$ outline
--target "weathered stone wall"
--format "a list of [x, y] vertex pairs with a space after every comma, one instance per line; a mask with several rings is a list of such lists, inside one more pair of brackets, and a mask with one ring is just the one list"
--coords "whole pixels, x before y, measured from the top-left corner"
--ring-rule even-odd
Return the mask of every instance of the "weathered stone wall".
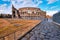
[[20, 18], [20, 16], [19, 11], [15, 8], [14, 7], [12, 4], [12, 18]]
[[[18, 9], [20, 10], [15, 9], [12, 5], [12, 18], [16, 18], [28, 19], [33, 20], [31, 19], [36, 20], [40, 20], [45, 18], [46, 16], [46, 12], [43, 11], [38, 8], [30, 7], [26, 7]], [[20, 14], [20, 18], [19, 16]], [[17, 11], [18, 11], [18, 12], [17, 13]], [[15, 16], [16, 17], [14, 17], [14, 16]]]
[[40, 20], [45, 18], [46, 16], [46, 12], [43, 11], [38, 8], [28, 7], [24, 7], [26, 8], [20, 8], [19, 11], [21, 18], [25, 19], [29, 19], [32, 20], [30, 19], [36, 20]]
[[38, 17], [40, 16], [35, 17], [31, 17], [25, 16], [27, 17], [22, 16], [23, 19], [32, 20], [44, 20], [46, 18], [42, 17]]

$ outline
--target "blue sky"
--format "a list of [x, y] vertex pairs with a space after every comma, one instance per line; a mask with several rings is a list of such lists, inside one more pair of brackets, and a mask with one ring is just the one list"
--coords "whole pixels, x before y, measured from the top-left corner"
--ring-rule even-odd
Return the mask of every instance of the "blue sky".
[[25, 7], [36, 7], [41, 9], [42, 10], [47, 12], [47, 15], [51, 15], [51, 16], [57, 12], [60, 11], [60, 0], [0, 0], [0, 13], [2, 13], [9, 14], [7, 13], [11, 14], [11, 5], [13, 4], [15, 8], [20, 9], [18, 8]]

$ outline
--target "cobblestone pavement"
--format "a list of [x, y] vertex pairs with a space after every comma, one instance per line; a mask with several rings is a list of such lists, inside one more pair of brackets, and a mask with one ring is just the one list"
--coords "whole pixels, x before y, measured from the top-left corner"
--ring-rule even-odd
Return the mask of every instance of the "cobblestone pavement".
[[59, 26], [56, 25], [51, 22], [45, 21], [44, 21], [37, 26], [29, 33], [23, 38], [20, 40], [60, 40], [60, 30]]

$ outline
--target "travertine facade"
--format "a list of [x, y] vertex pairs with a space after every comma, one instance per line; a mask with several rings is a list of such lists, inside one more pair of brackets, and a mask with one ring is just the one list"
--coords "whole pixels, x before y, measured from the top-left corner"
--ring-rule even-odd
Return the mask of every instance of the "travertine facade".
[[[15, 13], [16, 18], [19, 18], [20, 17], [24, 19], [35, 19], [33, 20], [38, 19], [39, 20], [45, 18], [46, 16], [46, 12], [43, 11], [38, 8], [33, 7], [29, 7], [19, 8], [19, 10], [15, 9], [12, 5], [12, 16], [13, 18]], [[14, 11], [15, 11], [15, 12], [14, 13]], [[17, 11], [18, 11], [18, 12], [17, 13]], [[19, 15], [21, 16], [18, 16]]]
[[20, 18], [20, 16], [19, 11], [15, 8], [14, 7], [12, 4], [12, 18]]

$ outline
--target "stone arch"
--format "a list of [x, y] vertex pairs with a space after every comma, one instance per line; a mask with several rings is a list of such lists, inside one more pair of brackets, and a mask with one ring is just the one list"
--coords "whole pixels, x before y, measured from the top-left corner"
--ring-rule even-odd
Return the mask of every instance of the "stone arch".
[[15, 8], [14, 7], [12, 4], [12, 18], [20, 18], [20, 16], [19, 11]]

